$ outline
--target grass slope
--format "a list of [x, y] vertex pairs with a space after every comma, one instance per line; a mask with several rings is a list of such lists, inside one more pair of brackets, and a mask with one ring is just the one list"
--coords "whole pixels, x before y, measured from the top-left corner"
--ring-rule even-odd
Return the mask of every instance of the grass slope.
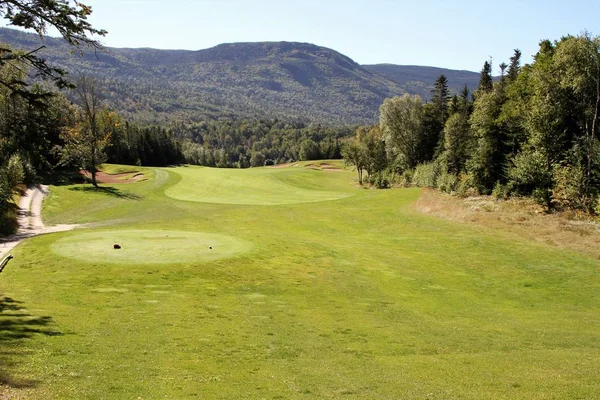
[[308, 170], [303, 164], [298, 166], [278, 169], [272, 168], [232, 169], [222, 169], [199, 167], [178, 168], [175, 173], [182, 177], [181, 181], [176, 185], [166, 190], [166, 196], [179, 200], [226, 204], [271, 205], [292, 204], [333, 200], [352, 196], [351, 187], [346, 180], [341, 180], [334, 176], [335, 172]]
[[[225, 172], [196, 168], [143, 170], [149, 180], [96, 191], [82, 186], [53, 187], [45, 209], [46, 222], [95, 222], [83, 230], [36, 237], [21, 244], [0, 282], [0, 378], [5, 392], [32, 399], [65, 398], [229, 398], [468, 399], [533, 399], [594, 398], [599, 392], [600, 277], [598, 260], [541, 244], [520, 241], [499, 231], [463, 225], [415, 213], [414, 204], [421, 192], [415, 189], [377, 191], [357, 189], [348, 183], [352, 172], [329, 173], [298, 168], [253, 170], [247, 178], [236, 177], [237, 191], [215, 190], [215, 198], [223, 202], [178, 201], [163, 194], [196, 183]], [[87, 253], [86, 260], [63, 257], [57, 247], [88, 235], [101, 237], [107, 232], [130, 231], [130, 240], [144, 240], [137, 230], [197, 232], [230, 236], [253, 245], [248, 251], [217, 260], [180, 260], [168, 264], [127, 262], [114, 252]], [[290, 191], [328, 191], [354, 195], [334, 201], [282, 204], [291, 197], [288, 192], [269, 193], [272, 203], [280, 195], [279, 205], [227, 204], [232, 195], [257, 192], [255, 180], [286, 178]]]

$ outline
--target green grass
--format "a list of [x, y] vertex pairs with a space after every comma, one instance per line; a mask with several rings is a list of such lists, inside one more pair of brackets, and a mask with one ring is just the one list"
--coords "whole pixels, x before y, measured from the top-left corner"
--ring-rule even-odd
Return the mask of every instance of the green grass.
[[[421, 191], [415, 189], [363, 190], [352, 185], [353, 172], [330, 173], [302, 168], [252, 170], [243, 180], [239, 172], [194, 168], [142, 170], [150, 180], [99, 191], [82, 186], [55, 186], [43, 212], [48, 223], [91, 223], [86, 229], [32, 238], [14, 250], [15, 258], [0, 277], [0, 376], [13, 394], [27, 398], [124, 399], [194, 398], [369, 399], [592, 399], [600, 392], [600, 288], [599, 260], [518, 239], [502, 232], [463, 225], [414, 213], [413, 206]], [[219, 179], [231, 172], [239, 187], [231, 197], [260, 200], [258, 193], [270, 180], [284, 182], [287, 190], [267, 194], [272, 205], [236, 204], [224, 188], [188, 202], [165, 196], [166, 192], [186, 192], [185, 187], [206, 186], [205, 180]], [[164, 231], [197, 232], [199, 244], [189, 242], [174, 263], [159, 263], [162, 250], [171, 247]], [[216, 260], [202, 259], [207, 242], [233, 240], [243, 250]], [[284, 203], [302, 191], [341, 193], [347, 196], [334, 201]], [[109, 248], [117, 238], [125, 244], [123, 253]], [[198, 250], [198, 258], [186, 259], [189, 246]], [[127, 243], [139, 245], [140, 260]], [[79, 255], [76, 240], [82, 239]]]
[[[210, 233], [187, 231], [159, 230], [116, 230], [84, 232], [63, 238], [52, 244], [51, 250], [60, 256], [81, 261], [88, 261], [91, 254], [107, 263], [126, 264], [173, 264], [191, 262], [207, 262], [229, 257], [249, 251], [253, 247], [250, 243], [228, 236]], [[114, 249], [115, 244], [119, 245], [121, 249]]]
[[218, 169], [199, 167], [178, 168], [175, 173], [181, 176], [182, 180], [176, 185], [166, 190], [166, 195], [174, 199], [199, 202], [229, 204], [262, 205], [271, 205], [292, 204], [336, 200], [353, 195], [350, 185], [340, 185], [341, 181], [335, 176], [336, 172], [314, 171], [300, 165], [295, 167], [276, 169], [270, 168], [236, 169]]

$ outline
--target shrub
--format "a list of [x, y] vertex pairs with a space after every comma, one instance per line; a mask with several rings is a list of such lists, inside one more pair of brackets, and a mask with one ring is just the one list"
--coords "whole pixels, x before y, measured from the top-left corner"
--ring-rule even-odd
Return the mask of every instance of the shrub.
[[385, 189], [390, 187], [390, 181], [385, 173], [382, 172], [377, 174], [376, 173], [377, 177], [375, 181], [375, 186], [380, 189]]
[[524, 150], [515, 156], [512, 160], [512, 165], [508, 168], [507, 173], [509, 182], [508, 183], [509, 189], [523, 195], [530, 195], [537, 189], [542, 189], [549, 188], [552, 183], [552, 177], [548, 169], [543, 155], [539, 152], [528, 150]]
[[555, 206], [560, 209], [587, 210], [589, 205], [590, 210], [594, 208], [590, 206], [595, 195], [591, 198], [587, 194], [585, 188], [585, 175], [583, 169], [579, 166], [555, 166], [553, 175], [555, 184], [551, 192], [552, 201]]
[[23, 164], [19, 155], [12, 155], [7, 164], [3, 166], [0, 166], [0, 203], [2, 203], [10, 201], [15, 189], [19, 183], [22, 183], [25, 175]]
[[495, 185], [492, 191], [492, 196], [497, 200], [504, 200], [508, 199], [510, 193], [507, 185], [505, 185], [501, 184], [498, 180]]
[[459, 181], [457, 176], [451, 173], [445, 172], [447, 171], [442, 171], [437, 180], [437, 185], [440, 190], [445, 193], [451, 194], [455, 194], [457, 190]]
[[423, 187], [437, 188], [437, 181], [442, 171], [442, 166], [440, 162], [436, 160], [432, 162], [418, 165], [415, 169], [413, 177], [412, 182], [414, 186]]
[[458, 177], [458, 183], [456, 193], [459, 197], [467, 197], [475, 195], [478, 193], [476, 189], [474, 178], [471, 174], [463, 173]]
[[386, 172], [382, 171], [369, 175], [369, 184], [379, 189], [385, 189], [390, 187], [390, 184], [391, 180], [389, 176]]
[[401, 175], [399, 180], [399, 184], [403, 187], [410, 187], [412, 184], [414, 172], [413, 170], [405, 170]]
[[536, 188], [531, 195], [533, 199], [536, 203], [545, 207], [549, 210], [552, 206], [552, 192], [550, 189], [540, 188]]

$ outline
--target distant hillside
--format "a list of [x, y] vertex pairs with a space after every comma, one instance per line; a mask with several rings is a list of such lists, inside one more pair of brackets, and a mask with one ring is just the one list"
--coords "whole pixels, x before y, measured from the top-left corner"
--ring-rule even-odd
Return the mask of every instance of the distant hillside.
[[412, 94], [419, 94], [425, 98], [429, 98], [431, 90], [436, 79], [443, 73], [448, 79], [449, 88], [456, 93], [462, 91], [465, 85], [472, 91], [476, 89], [478, 85], [480, 77], [480, 73], [469, 71], [448, 69], [435, 67], [386, 64], [377, 64], [375, 65], [363, 65], [362, 67], [371, 72], [385, 77], [399, 85], [405, 91]]
[[[86, 52], [81, 56], [72, 52], [62, 39], [44, 38], [46, 48], [38, 52], [54, 64], [74, 73], [89, 73], [102, 80], [104, 91], [110, 104], [130, 118], [147, 121], [184, 120], [199, 120], [226, 116], [302, 118], [325, 123], [366, 123], [376, 121], [378, 109], [384, 98], [410, 92], [427, 97], [430, 89], [439, 74], [437, 69], [429, 67], [407, 67], [387, 65], [361, 66], [349, 58], [333, 50], [306, 43], [272, 42], [224, 44], [201, 51], [109, 48], [103, 53]], [[0, 27], [0, 41], [17, 48], [32, 50], [41, 45], [37, 35]], [[446, 73], [453, 87], [461, 87], [465, 84], [453, 82], [453, 78], [465, 72], [438, 69]]]

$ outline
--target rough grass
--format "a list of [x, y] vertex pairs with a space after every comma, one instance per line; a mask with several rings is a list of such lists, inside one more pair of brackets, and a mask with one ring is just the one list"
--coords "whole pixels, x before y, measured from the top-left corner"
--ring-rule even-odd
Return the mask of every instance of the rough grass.
[[[523, 239], [509, 232], [436, 218], [414, 211], [420, 189], [364, 190], [349, 184], [347, 174], [299, 170], [285, 177], [307, 191], [332, 184], [333, 190], [353, 195], [339, 200], [271, 206], [222, 204], [174, 200], [163, 193], [179, 183], [182, 175], [196, 170], [199, 186], [206, 175], [201, 168], [143, 170], [151, 180], [127, 185], [128, 196], [78, 189], [82, 186], [53, 187], [44, 214], [49, 222], [95, 222], [83, 230], [36, 237], [15, 248], [15, 258], [0, 278], [0, 378], [9, 394], [35, 399], [62, 398], [216, 398], [481, 399], [533, 399], [594, 398], [599, 392], [600, 264], [594, 257]], [[213, 261], [184, 261], [171, 264], [111, 262], [103, 254], [89, 253], [85, 260], [59, 256], [54, 250], [62, 243], [71, 242], [84, 232], [99, 233], [108, 231], [163, 230], [207, 232], [238, 238], [254, 245], [252, 251]], [[276, 174], [283, 169], [264, 169], [260, 174]]]
[[587, 216], [567, 212], [551, 214], [546, 214], [542, 208], [531, 200], [523, 198], [504, 201], [497, 201], [488, 196], [463, 199], [453, 196], [444, 195], [434, 190], [425, 190], [416, 204], [416, 208], [421, 212], [456, 221], [466, 222], [496, 230], [502, 230], [526, 239], [540, 242], [590, 255], [600, 260], [600, 220]]

